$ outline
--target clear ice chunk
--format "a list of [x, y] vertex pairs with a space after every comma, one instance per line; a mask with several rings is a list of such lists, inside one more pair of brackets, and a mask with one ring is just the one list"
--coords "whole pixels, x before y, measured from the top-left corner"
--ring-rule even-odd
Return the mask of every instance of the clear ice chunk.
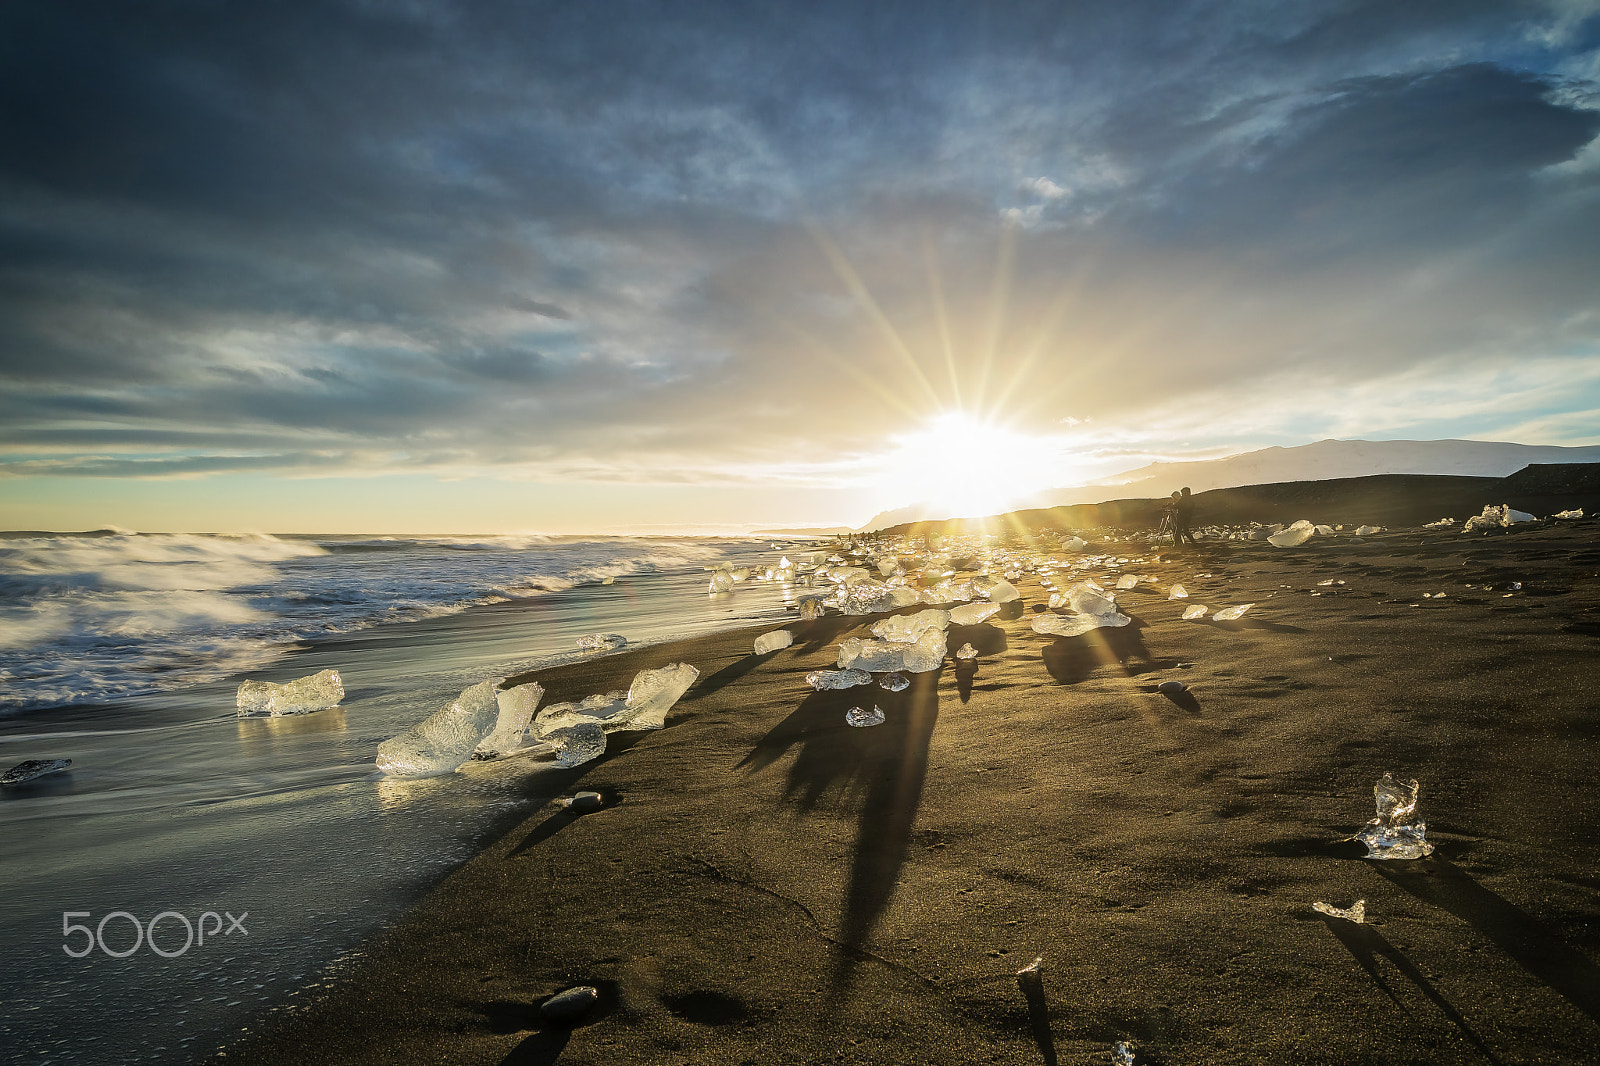
[[1208, 608], [1204, 605], [1194, 604], [1185, 609], [1182, 616], [1182, 620], [1194, 620], [1204, 617]]
[[788, 630], [779, 630], [758, 636], [754, 642], [754, 655], [764, 655], [791, 646], [793, 642], [793, 634]]
[[329, 669], [282, 684], [246, 680], [239, 686], [236, 696], [237, 716], [244, 717], [296, 715], [334, 707], [342, 700], [344, 693], [341, 677], [336, 670]]
[[591, 761], [604, 753], [606, 746], [606, 734], [602, 726], [595, 722], [583, 722], [561, 727], [550, 732], [543, 739], [556, 746], [556, 765], [563, 768], [569, 768]]
[[1358, 924], [1363, 924], [1365, 919], [1365, 900], [1357, 900], [1349, 909], [1342, 909], [1321, 901], [1313, 903], [1313, 910], [1324, 915], [1349, 921]]
[[1213, 620], [1222, 621], [1228, 621], [1235, 620], [1241, 617], [1254, 606], [1254, 602], [1216, 611], [1213, 615]]
[[1555, 513], [1552, 517], [1558, 519], [1576, 519], [1585, 517], [1583, 508], [1578, 508], [1565, 510]]
[[72, 759], [33, 759], [24, 761], [13, 766], [0, 776], [0, 785], [10, 786], [19, 785], [68, 769], [72, 764]]
[[873, 625], [871, 629], [873, 636], [882, 641], [901, 643], [915, 642], [928, 629], [944, 630], [950, 623], [951, 613], [937, 609], [927, 609], [911, 615], [896, 615], [881, 620]]
[[903, 585], [892, 588], [890, 595], [890, 600], [894, 608], [908, 607], [921, 602], [921, 596], [918, 590]]
[[1075, 637], [1102, 627], [1116, 628], [1131, 623], [1131, 618], [1116, 612], [1105, 614], [1056, 615], [1047, 613], [1035, 616], [1031, 626], [1034, 632], [1044, 635]]
[[1089, 582], [1072, 585], [1065, 592], [1065, 605], [1080, 614], [1095, 615], [1104, 615], [1117, 614], [1115, 599], [1104, 595], [1104, 590]]
[[1062, 541], [1061, 546], [1062, 550], [1073, 552], [1081, 552], [1088, 547], [1088, 542], [1077, 536], [1073, 536]]
[[494, 678], [465, 689], [455, 700], [408, 730], [379, 744], [375, 761], [379, 769], [393, 776], [431, 776], [453, 772], [470, 759], [473, 750], [494, 728], [499, 716], [499, 706], [495, 695], [500, 679]]
[[838, 670], [820, 670], [809, 673], [806, 678], [808, 684], [817, 691], [838, 690], [871, 683], [872, 675], [864, 670], [854, 668]]
[[1134, 1066], [1136, 1059], [1136, 1048], [1130, 1041], [1119, 1041], [1113, 1044], [1111, 1055], [1112, 1066]]
[[1188, 598], [1189, 594], [1185, 587], [1181, 584], [1174, 583], [1171, 587], [1169, 594], [1169, 600], [1183, 599]]
[[948, 617], [951, 624], [966, 626], [980, 624], [997, 614], [1001, 609], [1000, 605], [993, 602], [987, 603], [969, 603], [955, 608], [948, 612]]
[[1386, 772], [1373, 788], [1378, 815], [1350, 839], [1362, 841], [1368, 848], [1367, 858], [1382, 859], [1409, 859], [1429, 856], [1435, 848], [1425, 840], [1426, 824], [1421, 821], [1410, 822], [1416, 809], [1419, 787], [1417, 780], [1403, 781]]
[[881, 688], [891, 692], [901, 692], [910, 686], [910, 679], [903, 673], [895, 672], [886, 675], [879, 679], [878, 683]]
[[1294, 547], [1302, 545], [1314, 535], [1316, 529], [1310, 521], [1302, 519], [1285, 529], [1271, 535], [1267, 538], [1268, 542], [1277, 547]]
[[1000, 604], [1013, 601], [1020, 597], [1020, 592], [1008, 581], [1002, 580], [995, 583], [985, 590], [985, 594], [991, 603]]
[[978, 657], [978, 653], [971, 643], [965, 643], [955, 654], [955, 659], [966, 661], [973, 660]]
[[1139, 577], [1134, 575], [1125, 574], [1120, 577], [1115, 586], [1117, 590], [1130, 590], [1135, 588], [1139, 583]]
[[802, 621], [811, 621], [824, 617], [826, 610], [823, 597], [811, 596], [802, 598], [798, 601], [799, 614]]
[[863, 641], [856, 638], [849, 638], [841, 643], [837, 666], [841, 668], [851, 667], [872, 672], [888, 672], [906, 669], [905, 655], [914, 645], [873, 640]]
[[516, 751], [524, 746], [532, 717], [543, 694], [542, 686], [535, 682], [508, 689], [497, 690], [495, 694], [498, 711], [494, 729], [474, 748], [473, 757], [483, 759], [506, 755]]
[[897, 606], [895, 594], [901, 590], [882, 583], [869, 580], [863, 580], [845, 588], [838, 601], [838, 606], [842, 613], [853, 616], [888, 612]]
[[627, 638], [621, 634], [611, 633], [600, 633], [580, 637], [576, 639], [576, 646], [583, 651], [608, 650], [627, 644]]
[[699, 676], [699, 669], [689, 664], [679, 662], [638, 673], [632, 682], [625, 701], [629, 730], [650, 730], [663, 728], [667, 714], [686, 692]]
[[719, 570], [714, 573], [709, 582], [708, 591], [713, 594], [732, 591], [734, 581], [731, 571]]
[[1373, 534], [1384, 531], [1384, 527], [1371, 525], [1361, 525], [1355, 531], [1355, 535], [1363, 536]]
[[915, 642], [909, 646], [904, 646], [901, 654], [905, 671], [913, 673], [929, 672], [938, 669], [942, 662], [947, 649], [947, 639], [943, 630], [929, 629], [922, 633]]
[[883, 724], [886, 719], [884, 712], [875, 705], [870, 713], [859, 707], [854, 707], [847, 711], [845, 717], [846, 722], [849, 726], [866, 728]]

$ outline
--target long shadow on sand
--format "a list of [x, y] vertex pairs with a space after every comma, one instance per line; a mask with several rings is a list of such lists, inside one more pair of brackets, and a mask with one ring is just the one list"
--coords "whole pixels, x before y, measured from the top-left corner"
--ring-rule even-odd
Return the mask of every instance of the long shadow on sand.
[[1143, 624], [1136, 621], [1126, 626], [1095, 629], [1076, 637], [1058, 637], [1043, 648], [1041, 653], [1046, 669], [1057, 682], [1063, 684], [1077, 684], [1089, 678], [1097, 669], [1107, 666], [1119, 666], [1132, 658], [1150, 662], [1151, 657], [1139, 631]]
[[1494, 1063], [1502, 1062], [1484, 1043], [1459, 1012], [1440, 994], [1417, 966], [1372, 926], [1324, 915], [1322, 921], [1348, 950], [1369, 976], [1397, 1007], [1405, 1009], [1399, 998], [1383, 977], [1377, 965], [1377, 957], [1382, 956], [1388, 960], [1446, 1015], [1473, 1046]]
[[[939, 671], [911, 675], [911, 685], [901, 693], [889, 693], [876, 685], [813, 693], [797, 709], [762, 738], [738, 766], [756, 774], [793, 749], [798, 749], [785, 781], [784, 802], [803, 813], [812, 811], [831, 792], [857, 811], [858, 828], [839, 939], [844, 949], [832, 981], [831, 998], [836, 1002], [848, 992], [854, 967], [892, 896], [902, 868], [926, 778], [930, 740], [937, 721]], [[844, 722], [845, 711], [854, 706], [869, 707], [876, 704], [887, 717], [881, 726], [855, 729]]]
[[1493, 942], [1526, 969], [1592, 1019], [1600, 1022], [1600, 969], [1584, 955], [1517, 906], [1478, 884], [1471, 876], [1437, 854], [1430, 858], [1400, 865], [1376, 860], [1369, 863], [1379, 874], [1417, 898], [1456, 915]]

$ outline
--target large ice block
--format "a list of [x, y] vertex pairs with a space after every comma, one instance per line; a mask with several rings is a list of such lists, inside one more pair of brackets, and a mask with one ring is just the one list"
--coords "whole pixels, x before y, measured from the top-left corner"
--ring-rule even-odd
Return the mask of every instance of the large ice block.
[[1360, 841], [1368, 848], [1368, 859], [1407, 859], [1425, 857], [1431, 854], [1435, 847], [1425, 841], [1426, 825], [1422, 820], [1411, 821], [1416, 811], [1419, 788], [1417, 780], [1400, 780], [1387, 771], [1374, 787], [1377, 816], [1351, 838]]
[[1267, 538], [1268, 542], [1277, 547], [1294, 547], [1302, 545], [1313, 536], [1316, 531], [1312, 523], [1308, 520], [1302, 519], [1294, 523], [1289, 527], [1271, 535]]
[[1064, 591], [1065, 604], [1077, 613], [1089, 615], [1102, 615], [1117, 614], [1115, 598], [1104, 595], [1104, 590], [1085, 582], [1073, 585]]
[[716, 570], [710, 579], [708, 586], [708, 592], [712, 594], [728, 592], [732, 590], [735, 581], [730, 570]]
[[336, 706], [342, 700], [344, 692], [340, 676], [336, 670], [328, 669], [283, 684], [245, 680], [239, 687], [235, 697], [238, 717], [277, 716], [303, 714]]
[[495, 693], [501, 679], [494, 678], [465, 689], [456, 699], [412, 728], [379, 744], [376, 761], [378, 768], [394, 776], [430, 776], [452, 772], [468, 761], [475, 747], [494, 729], [500, 712]]
[[699, 676], [699, 669], [689, 664], [680, 662], [666, 665], [656, 669], [641, 671], [633, 681], [626, 699], [626, 709], [629, 716], [629, 730], [650, 730], [663, 728], [667, 714]]
[[1030, 628], [1042, 635], [1069, 637], [1078, 636], [1096, 629], [1106, 627], [1114, 628], [1128, 625], [1131, 621], [1130, 617], [1113, 611], [1106, 614], [1059, 615], [1046, 613], [1035, 616]]
[[922, 633], [930, 629], [944, 630], [950, 622], [951, 613], [937, 609], [927, 609], [911, 615], [895, 615], [879, 621], [872, 626], [871, 631], [875, 637], [882, 641], [908, 643], [916, 641]]
[[754, 642], [754, 655], [764, 655], [791, 646], [793, 642], [793, 634], [788, 630], [779, 630], [758, 636]]
[[951, 610], [948, 614], [949, 620], [952, 624], [966, 626], [980, 624], [998, 613], [1002, 609], [996, 602], [964, 604]]
[[497, 690], [495, 694], [498, 711], [494, 729], [474, 748], [473, 757], [483, 759], [506, 755], [521, 749], [528, 739], [528, 730], [534, 713], [543, 694], [542, 686], [535, 682], [508, 689]]

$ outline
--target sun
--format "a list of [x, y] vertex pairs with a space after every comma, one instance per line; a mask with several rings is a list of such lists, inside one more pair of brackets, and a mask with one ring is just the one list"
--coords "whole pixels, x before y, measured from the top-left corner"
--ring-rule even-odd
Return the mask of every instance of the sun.
[[886, 457], [883, 489], [897, 504], [926, 503], [938, 517], [977, 517], [998, 514], [1017, 506], [1027, 495], [1056, 485], [1057, 450], [1049, 440], [1020, 434], [958, 410], [940, 412], [917, 431], [895, 438], [896, 448]]

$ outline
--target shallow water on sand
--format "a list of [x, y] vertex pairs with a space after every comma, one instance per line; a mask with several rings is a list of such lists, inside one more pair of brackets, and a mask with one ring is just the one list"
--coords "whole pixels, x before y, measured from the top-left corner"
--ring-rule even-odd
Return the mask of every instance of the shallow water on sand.
[[[189, 1062], [210, 1053], [272, 1004], [297, 993], [502, 828], [552, 795], [538, 783], [548, 764], [524, 760], [470, 765], [456, 775], [408, 782], [384, 778], [372, 766], [376, 744], [436, 710], [468, 684], [576, 657], [573, 640], [589, 632], [620, 632], [634, 645], [785, 619], [783, 587], [750, 583], [719, 597], [706, 595], [706, 573], [697, 566], [591, 584], [409, 623], [382, 625], [321, 641], [248, 676], [279, 682], [330, 667], [340, 670], [347, 693], [341, 708], [282, 720], [238, 720], [232, 706], [238, 676], [107, 704], [27, 712], [0, 720], [0, 769], [27, 758], [71, 758], [71, 771], [0, 795], [0, 934], [12, 950], [0, 974], [0, 1044], [7, 1062]], [[764, 541], [723, 548], [735, 565], [774, 564], [779, 557]], [[155, 944], [136, 941], [135, 920], [147, 931], [156, 916]]]

